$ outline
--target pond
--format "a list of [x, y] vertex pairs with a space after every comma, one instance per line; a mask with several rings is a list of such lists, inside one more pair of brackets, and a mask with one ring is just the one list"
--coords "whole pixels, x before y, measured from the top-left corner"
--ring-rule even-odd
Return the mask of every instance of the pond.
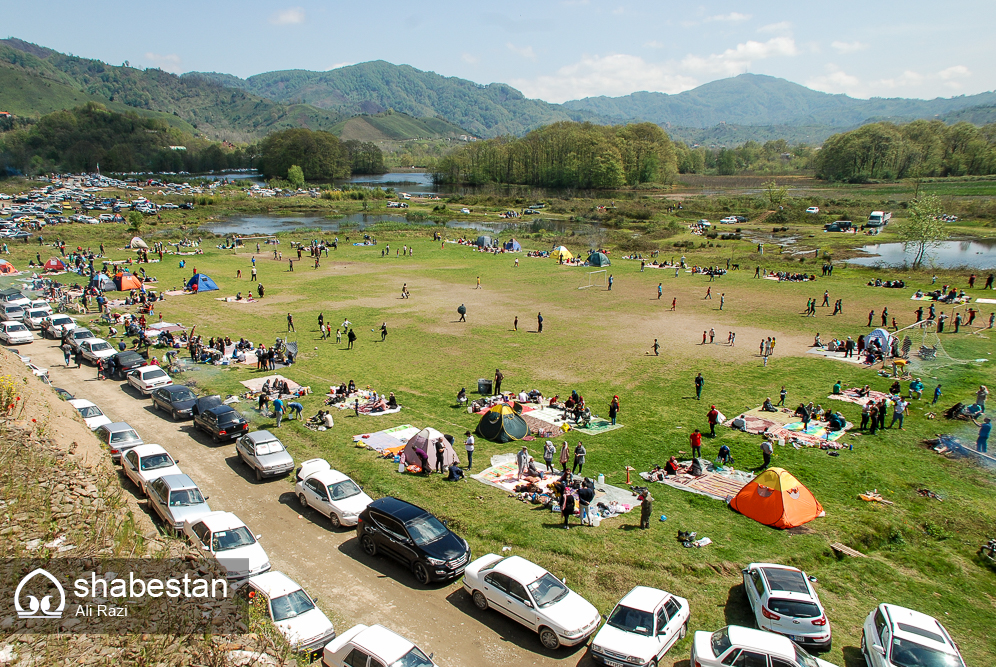
[[[242, 216], [234, 216], [222, 221], [203, 224], [199, 228], [205, 231], [224, 236], [235, 234], [245, 236], [266, 235], [293, 232], [305, 229], [316, 229], [324, 231], [337, 232], [341, 230], [360, 231], [379, 223], [409, 224], [415, 226], [433, 226], [437, 223], [430, 221], [409, 222], [403, 215], [372, 214], [356, 213], [333, 219], [315, 215], [277, 216], [264, 215]], [[451, 229], [462, 229], [495, 233], [502, 231], [511, 226], [506, 222], [462, 221], [451, 220], [444, 225]]]
[[[965, 241], [943, 241], [939, 246], [929, 249], [923, 265], [927, 267], [951, 268], [966, 267], [976, 269], [996, 269], [996, 239], [989, 240]], [[870, 255], [866, 257], [858, 257], [846, 260], [850, 263], [868, 266], [905, 267], [913, 260], [913, 253], [905, 251], [902, 243], [887, 243], [862, 246], [859, 250]]]

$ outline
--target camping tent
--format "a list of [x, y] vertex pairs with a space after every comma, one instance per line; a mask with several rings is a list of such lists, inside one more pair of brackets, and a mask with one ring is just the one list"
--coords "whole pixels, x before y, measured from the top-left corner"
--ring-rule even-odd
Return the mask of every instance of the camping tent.
[[18, 272], [11, 263], [5, 260], [0, 259], [0, 275], [10, 275], [15, 274]]
[[90, 286], [95, 288], [103, 292], [115, 291], [119, 290], [116, 283], [109, 275], [102, 273], [98, 273], [91, 278]]
[[559, 259], [568, 260], [573, 259], [573, 255], [566, 247], [562, 246], [556, 246], [551, 252], [551, 256], [555, 259]]
[[892, 336], [885, 328], [878, 328], [866, 335], [865, 342], [866, 348], [870, 346], [873, 341], [877, 340], [881, 346], [882, 350], [888, 353], [892, 342]]
[[493, 245], [493, 240], [491, 236], [482, 235], [477, 238], [475, 245], [482, 247], [489, 247]]
[[490, 441], [503, 443], [524, 438], [529, 432], [527, 424], [513, 407], [505, 403], [499, 403], [483, 414], [477, 428], [477, 433], [482, 437]]
[[148, 245], [141, 238], [136, 236], [137, 237], [133, 237], [130, 243], [130, 249], [148, 249]]
[[142, 281], [132, 274], [128, 272], [118, 272], [115, 277], [115, 282], [119, 291], [141, 290], [143, 286]]
[[515, 252], [521, 252], [522, 248], [518, 241], [513, 238], [504, 244], [504, 249], [508, 251]]
[[44, 271], [63, 271], [67, 269], [65, 265], [59, 258], [51, 257], [44, 265]]
[[598, 252], [592, 252], [589, 256], [587, 261], [590, 266], [602, 267], [611, 265], [609, 259], [604, 253]]
[[825, 514], [823, 508], [810, 491], [792, 475], [783, 469], [774, 467], [766, 470], [740, 490], [730, 502], [730, 507], [744, 515], [766, 525], [781, 529], [797, 527]]
[[442, 433], [430, 427], [426, 427], [408, 441], [404, 449], [403, 458], [408, 465], [421, 463], [414, 451], [416, 447], [423, 449], [427, 455], [430, 469], [436, 469], [436, 441], [442, 439], [444, 444], [443, 457], [443, 468], [448, 467], [451, 463], [458, 462], [458, 457], [451, 444], [447, 441]]
[[193, 290], [196, 284], [196, 291], [200, 292], [217, 290], [219, 289], [217, 285], [210, 277], [205, 274], [198, 273], [191, 278], [186, 285], [187, 290]]

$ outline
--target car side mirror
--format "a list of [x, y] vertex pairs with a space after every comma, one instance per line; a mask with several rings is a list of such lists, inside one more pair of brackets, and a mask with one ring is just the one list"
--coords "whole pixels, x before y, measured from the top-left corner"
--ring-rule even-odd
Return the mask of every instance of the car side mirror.
[[532, 602], [528, 600], [524, 600], [523, 603], [527, 608], [532, 608], [533, 606]]
[[260, 540], [262, 537], [261, 533], [254, 536], [258, 540]]
[[202, 545], [202, 549], [205, 551], [209, 551], [209, 547], [206, 545]]
[[883, 656], [885, 656], [886, 652], [884, 647], [880, 645], [876, 644], [873, 644], [872, 647], [873, 650]]
[[205, 496], [204, 499], [206, 501], [210, 499], [210, 496]]
[[178, 459], [174, 459], [174, 464], [179, 464], [180, 462], [180, 460]]

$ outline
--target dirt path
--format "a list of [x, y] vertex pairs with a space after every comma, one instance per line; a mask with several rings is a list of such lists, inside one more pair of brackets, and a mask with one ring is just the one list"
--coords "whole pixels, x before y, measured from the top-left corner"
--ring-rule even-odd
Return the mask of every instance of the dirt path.
[[[62, 364], [62, 354], [52, 342], [38, 340], [23, 351], [41, 366], [48, 367], [53, 384], [96, 402], [111, 419], [129, 422], [147, 442], [159, 443], [180, 460], [180, 467], [198, 483], [214, 509], [233, 511], [258, 533], [275, 569], [284, 572], [307, 588], [333, 618], [339, 632], [356, 623], [381, 623], [418, 643], [422, 648], [435, 653], [437, 663], [444, 667], [492, 665], [593, 665], [583, 647], [550, 652], [542, 648], [536, 635], [492, 611], [479, 612], [457, 582], [441, 587], [418, 587], [410, 573], [388, 560], [367, 558], [360, 550], [353, 530], [332, 531], [322, 516], [309, 510], [303, 516], [287, 479], [256, 483], [235, 455], [233, 444], [215, 445], [201, 433], [193, 434], [190, 422], [174, 423], [153, 413], [150, 401], [118, 382], [96, 380], [92, 367], [66, 369]], [[126, 490], [138, 494], [136, 489], [122, 478]]]

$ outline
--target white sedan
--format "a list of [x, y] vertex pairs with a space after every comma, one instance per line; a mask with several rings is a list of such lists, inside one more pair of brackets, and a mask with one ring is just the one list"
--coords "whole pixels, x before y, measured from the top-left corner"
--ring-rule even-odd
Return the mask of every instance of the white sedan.
[[146, 396], [156, 389], [163, 386], [172, 385], [173, 381], [163, 369], [157, 366], [144, 366], [130, 372], [127, 376], [127, 383], [136, 389]]
[[784, 636], [740, 626], [728, 626], [714, 632], [698, 631], [694, 633], [690, 664], [700, 667], [727, 667], [732, 665], [748, 667], [798, 667], [837, 667], [831, 663], [812, 656], [799, 646]]
[[147, 485], [159, 477], [183, 474], [177, 463], [164, 448], [156, 444], [143, 444], [130, 449], [121, 458], [121, 463], [125, 474], [135, 485], [139, 487], [143, 495], [147, 495]]
[[96, 364], [99, 359], [106, 359], [115, 355], [117, 350], [106, 340], [94, 338], [96, 339], [88, 339], [80, 343], [80, 348], [83, 358], [89, 362]]
[[41, 329], [42, 322], [52, 314], [50, 310], [40, 309], [33, 309], [26, 312], [23, 323], [31, 329], [36, 330]]
[[6, 344], [16, 344], [31, 343], [34, 339], [34, 335], [23, 323], [14, 321], [5, 321], [0, 323], [0, 341]]
[[323, 459], [311, 459], [303, 463], [297, 476], [298, 480], [295, 488], [297, 496], [303, 508], [311, 507], [327, 517], [334, 528], [357, 525], [359, 514], [373, 501], [353, 480], [344, 474], [331, 468], [330, 464]]
[[326, 645], [323, 650], [322, 667], [350, 667], [360, 665], [376, 667], [386, 665], [393, 667], [435, 667], [431, 654], [427, 655], [409, 640], [380, 625], [368, 626], [360, 624], [353, 627]]
[[537, 565], [518, 556], [504, 557], [489, 553], [475, 560], [466, 568], [463, 585], [479, 609], [485, 610], [491, 607], [538, 633], [543, 646], [551, 650], [564, 646], [574, 646], [585, 641], [598, 627], [601, 617], [593, 605], [570, 589], [559, 579]]
[[310, 657], [320, 653], [326, 645], [335, 638], [336, 634], [332, 623], [316, 605], [314, 599], [298, 584], [281, 572], [270, 571], [250, 578], [239, 588], [237, 594], [245, 603], [259, 608], [267, 616], [293, 649]]
[[270, 571], [271, 565], [265, 552], [258, 542], [261, 536], [253, 534], [245, 524], [235, 515], [229, 512], [215, 511], [197, 518], [184, 520], [183, 532], [195, 546], [214, 556], [220, 564], [227, 569], [227, 579], [235, 581]]
[[44, 338], [46, 336], [54, 339], [61, 338], [66, 331], [76, 328], [78, 325], [74, 319], [68, 315], [54, 314], [45, 319], [42, 323], [42, 333]]
[[806, 213], [811, 214], [818, 214], [820, 211], [819, 207], [813, 206], [814, 207], [809, 207], [806, 209]]
[[911, 666], [966, 667], [957, 645], [942, 625], [933, 617], [911, 609], [889, 604], [881, 604], [869, 614], [864, 623], [861, 644], [862, 653], [868, 667], [906, 667]]
[[687, 600], [664, 591], [638, 585], [620, 601], [608, 616], [606, 622], [595, 636], [591, 645], [591, 654], [595, 662], [612, 667], [632, 666], [655, 667], [673, 645], [686, 636], [690, 609]]
[[98, 406], [86, 399], [72, 399], [67, 401], [78, 411], [88, 427], [95, 430], [101, 426], [112, 423], [111, 419], [104, 415]]

